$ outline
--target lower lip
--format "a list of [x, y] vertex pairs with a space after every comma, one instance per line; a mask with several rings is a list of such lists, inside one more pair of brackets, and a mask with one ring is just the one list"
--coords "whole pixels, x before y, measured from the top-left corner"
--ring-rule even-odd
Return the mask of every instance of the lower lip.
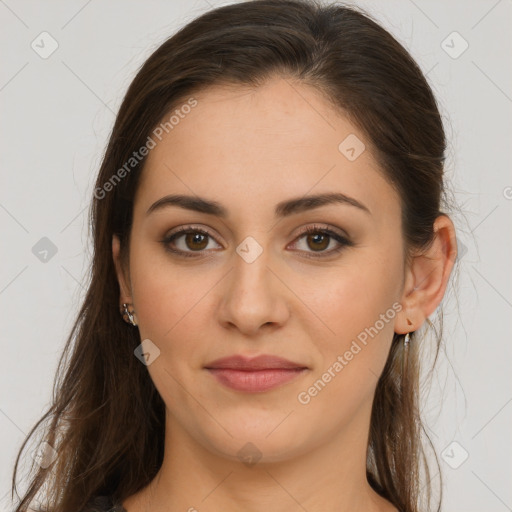
[[272, 369], [247, 371], [221, 368], [219, 369], [207, 369], [219, 382], [232, 389], [247, 392], [261, 392], [269, 390], [292, 380], [306, 371], [304, 368], [298, 369]]

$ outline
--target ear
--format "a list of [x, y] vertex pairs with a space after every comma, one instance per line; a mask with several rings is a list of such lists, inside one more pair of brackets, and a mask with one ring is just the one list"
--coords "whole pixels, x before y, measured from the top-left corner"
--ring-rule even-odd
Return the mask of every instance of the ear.
[[450, 275], [454, 265], [457, 253], [455, 228], [450, 218], [442, 213], [434, 222], [434, 238], [432, 243], [428, 248], [413, 256], [411, 261], [406, 270], [405, 283], [401, 303], [403, 308], [397, 316], [395, 323], [395, 333], [403, 334], [417, 330], [436, 309], [440, 303], [444, 295]]
[[121, 260], [120, 251], [120, 241], [117, 235], [113, 235], [112, 244], [112, 251], [114, 263], [116, 269], [116, 273], [118, 281], [120, 288], [120, 307], [124, 303], [132, 303], [131, 285], [129, 280], [127, 269], [125, 269], [123, 264]]

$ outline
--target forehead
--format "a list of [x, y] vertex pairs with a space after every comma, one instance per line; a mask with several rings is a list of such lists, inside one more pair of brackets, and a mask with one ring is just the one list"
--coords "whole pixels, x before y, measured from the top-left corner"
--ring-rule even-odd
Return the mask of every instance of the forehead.
[[175, 117], [171, 129], [169, 125], [148, 155], [137, 194], [146, 204], [168, 193], [179, 192], [211, 197], [223, 203], [250, 198], [253, 203], [271, 201], [275, 204], [284, 197], [293, 197], [307, 194], [338, 191], [360, 198], [365, 203], [378, 203], [380, 199], [396, 199], [395, 192], [384, 177], [369, 149], [370, 144], [362, 133], [333, 107], [315, 88], [283, 78], [271, 80], [256, 88], [237, 86], [214, 86], [194, 95], [195, 107], [181, 110], [181, 115]]

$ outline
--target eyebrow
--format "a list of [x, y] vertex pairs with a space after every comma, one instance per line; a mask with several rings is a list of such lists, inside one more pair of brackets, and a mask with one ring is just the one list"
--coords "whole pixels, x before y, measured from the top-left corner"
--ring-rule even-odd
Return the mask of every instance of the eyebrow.
[[[357, 200], [351, 197], [341, 193], [323, 193], [325, 194], [312, 195], [289, 199], [278, 203], [275, 208], [275, 217], [284, 217], [332, 204], [337, 204], [353, 206], [371, 215], [369, 208]], [[228, 218], [228, 210], [218, 202], [195, 196], [177, 194], [164, 196], [152, 204], [147, 211], [146, 215], [170, 206], [176, 206], [185, 209], [217, 216], [223, 218]]]

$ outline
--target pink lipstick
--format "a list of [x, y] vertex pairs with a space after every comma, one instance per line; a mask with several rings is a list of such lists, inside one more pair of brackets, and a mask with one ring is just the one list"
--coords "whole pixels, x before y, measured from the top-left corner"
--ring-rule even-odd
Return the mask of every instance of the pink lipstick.
[[253, 358], [249, 358], [239, 355], [235, 355], [214, 361], [204, 366], [219, 382], [228, 387], [237, 391], [252, 392], [261, 392], [269, 390], [288, 382], [307, 371], [308, 367], [302, 364], [293, 362], [277, 356], [267, 355], [261, 355]]

